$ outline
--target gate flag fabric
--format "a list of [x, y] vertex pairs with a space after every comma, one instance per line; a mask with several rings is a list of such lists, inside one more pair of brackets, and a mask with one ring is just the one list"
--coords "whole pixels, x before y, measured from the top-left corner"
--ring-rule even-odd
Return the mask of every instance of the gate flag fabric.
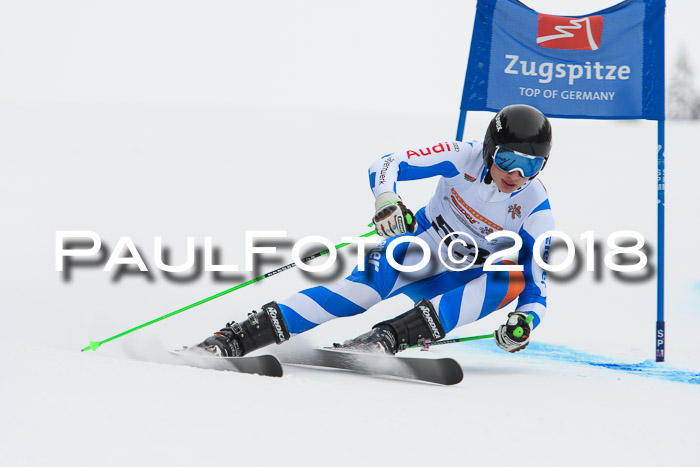
[[470, 52], [460, 110], [497, 111], [507, 105], [518, 103], [533, 105], [550, 117], [610, 119], [664, 120], [664, 0], [628, 0], [598, 12], [583, 16], [567, 17], [540, 14], [516, 0], [478, 0]]

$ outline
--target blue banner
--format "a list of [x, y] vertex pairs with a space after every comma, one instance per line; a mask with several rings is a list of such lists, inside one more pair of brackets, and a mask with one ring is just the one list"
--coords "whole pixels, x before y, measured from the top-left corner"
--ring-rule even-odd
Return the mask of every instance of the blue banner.
[[469, 59], [460, 110], [497, 111], [508, 105], [519, 103], [535, 106], [548, 116], [572, 118], [664, 120], [664, 0], [628, 0], [604, 10], [583, 16], [567, 17], [540, 14], [516, 0], [478, 0]]

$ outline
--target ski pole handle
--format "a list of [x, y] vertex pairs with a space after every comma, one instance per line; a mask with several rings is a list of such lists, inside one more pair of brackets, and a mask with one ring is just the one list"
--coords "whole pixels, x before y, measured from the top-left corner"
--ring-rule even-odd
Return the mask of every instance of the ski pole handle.
[[[522, 337], [524, 333], [524, 329], [520, 326], [519, 326], [514, 329], [513, 334], [516, 338], [518, 338]], [[532, 314], [528, 315], [525, 321], [529, 324], [533, 321], [534, 317]]]

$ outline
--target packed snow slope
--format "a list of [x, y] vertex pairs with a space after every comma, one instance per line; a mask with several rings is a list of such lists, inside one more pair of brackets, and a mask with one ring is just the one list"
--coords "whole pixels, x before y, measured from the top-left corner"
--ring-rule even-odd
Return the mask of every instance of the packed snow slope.
[[244, 465], [324, 465], [460, 463], [484, 465], [501, 456], [515, 456], [522, 465], [676, 465], [692, 457], [697, 436], [696, 419], [700, 415], [697, 372], [694, 384], [671, 382], [584, 364], [570, 364], [548, 358], [494, 353], [478, 344], [472, 348], [440, 349], [439, 354], [457, 357], [466, 371], [463, 383], [448, 387], [377, 378], [336, 371], [288, 367], [282, 379], [204, 370], [116, 358], [105, 353], [86, 355], [61, 350], [1, 349], [2, 374], [11, 382], [3, 384], [3, 456], [5, 465], [207, 465], [222, 462]]
[[[121, 2], [119, 7], [71, 1], [30, 8], [17, 4], [0, 16], [0, 35], [10, 47], [0, 49], [4, 72], [0, 78], [0, 247], [0, 464], [13, 466], [140, 465], [353, 465], [515, 462], [519, 465], [671, 465], [695, 462], [700, 410], [700, 286], [695, 151], [687, 145], [700, 130], [700, 123], [666, 123], [666, 297], [667, 363], [653, 363], [656, 313], [656, 193], [657, 181], [656, 122], [553, 120], [555, 149], [541, 178], [549, 193], [557, 229], [571, 236], [577, 248], [574, 266], [549, 278], [548, 313], [526, 350], [511, 356], [487, 341], [442, 346], [418, 356], [453, 356], [466, 374], [461, 384], [448, 387], [289, 366], [282, 380], [153, 363], [154, 353], [196, 343], [224, 324], [268, 302], [348, 275], [357, 259], [349, 246], [329, 273], [313, 274], [290, 270], [81, 354], [80, 349], [290, 262], [292, 242], [316, 234], [339, 244], [341, 237], [363, 235], [374, 208], [366, 170], [377, 157], [409, 147], [422, 147], [454, 138], [475, 2], [454, 2], [433, 6], [423, 2], [354, 2], [351, 8], [313, 1], [255, 6], [233, 2]], [[356, 317], [335, 320], [273, 350], [339, 342], [411, 307], [410, 300], [397, 296]], [[603, 263], [609, 234], [630, 229], [643, 234], [650, 263], [640, 274], [613, 274]], [[211, 236], [218, 264], [238, 264], [241, 272], [204, 273], [202, 254], [192, 270], [171, 276], [157, 269], [154, 237], [162, 237], [168, 264], [184, 263], [190, 235], [200, 251]], [[95, 231], [102, 240], [102, 255], [56, 272], [56, 231]], [[245, 272], [245, 231], [286, 231], [287, 240], [272, 242], [279, 250], [257, 262], [255, 272]], [[102, 270], [121, 237], [131, 237], [150, 272]], [[414, 210], [429, 201], [436, 179], [401, 183], [397, 191]], [[488, 334], [504, 321], [508, 308], [452, 333], [452, 337]], [[669, 7], [668, 56], [688, 15], [675, 3]], [[481, 139], [492, 114], [469, 113], [465, 140]], [[583, 232], [595, 232], [597, 270], [586, 272]], [[562, 11], [561, 2], [541, 2], [547, 14], [582, 14], [611, 4], [593, 1], [585, 10]], [[564, 260], [564, 249], [553, 251], [552, 264]]]

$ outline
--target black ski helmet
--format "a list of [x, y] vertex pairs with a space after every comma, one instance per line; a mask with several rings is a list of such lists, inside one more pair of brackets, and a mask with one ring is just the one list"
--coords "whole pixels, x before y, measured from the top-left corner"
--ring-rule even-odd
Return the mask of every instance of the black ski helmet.
[[545, 161], [542, 170], [546, 165], [551, 148], [552, 131], [550, 123], [546, 116], [537, 109], [529, 105], [517, 104], [505, 107], [499, 111], [489, 124], [484, 138], [483, 155], [485, 165], [489, 170], [487, 183], [491, 183], [490, 170], [493, 161], [493, 157], [497, 146], [503, 146], [526, 154], [544, 157]]

